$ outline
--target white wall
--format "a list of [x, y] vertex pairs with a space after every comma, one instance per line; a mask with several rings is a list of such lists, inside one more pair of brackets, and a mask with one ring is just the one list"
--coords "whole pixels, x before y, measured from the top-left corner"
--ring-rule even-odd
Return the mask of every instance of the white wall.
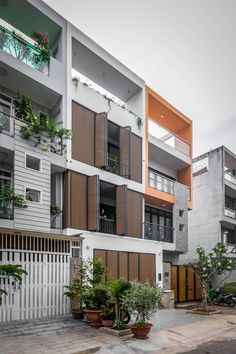
[[154, 169], [167, 175], [176, 179], [177, 179], [177, 172], [171, 169], [158, 161], [159, 162], [149, 159], [148, 164], [148, 166]]

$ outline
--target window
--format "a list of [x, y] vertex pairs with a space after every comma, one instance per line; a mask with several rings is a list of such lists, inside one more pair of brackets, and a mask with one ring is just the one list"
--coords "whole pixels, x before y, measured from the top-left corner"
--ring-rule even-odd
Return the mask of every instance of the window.
[[26, 200], [31, 202], [40, 203], [41, 203], [41, 191], [30, 188], [26, 188]]
[[28, 154], [26, 154], [25, 163], [25, 167], [29, 169], [31, 169], [37, 171], [41, 171], [41, 159]]
[[183, 231], [181, 232], [185, 231], [185, 225], [183, 224], [179, 224], [179, 231]]
[[180, 209], [179, 212], [179, 216], [182, 217], [184, 216], [184, 210]]

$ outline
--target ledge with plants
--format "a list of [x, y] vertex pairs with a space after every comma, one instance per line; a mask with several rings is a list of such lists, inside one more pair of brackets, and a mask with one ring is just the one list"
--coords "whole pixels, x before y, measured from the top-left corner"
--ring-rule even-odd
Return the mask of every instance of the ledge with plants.
[[77, 92], [78, 86], [80, 83], [85, 86], [89, 88], [102, 96], [107, 101], [108, 105], [108, 112], [112, 109], [111, 104], [112, 103], [116, 105], [122, 109], [127, 112], [135, 118], [138, 130], [142, 130], [141, 129], [143, 125], [143, 121], [142, 118], [132, 111], [133, 110], [128, 109], [126, 105], [124, 104], [122, 105], [115, 101], [115, 99], [111, 97], [109, 97], [105, 94], [103, 94], [99, 91], [97, 90], [89, 84], [80, 80], [79, 77], [75, 76], [72, 79], [72, 81], [75, 87], [75, 88]]
[[72, 139], [72, 130], [61, 127], [62, 122], [58, 122], [54, 119], [49, 119], [48, 115], [47, 113], [39, 115], [34, 114], [31, 99], [23, 95], [18, 92], [16, 97], [13, 100], [15, 112], [15, 116], [20, 120], [19, 124], [21, 137], [25, 140], [29, 140], [34, 141], [34, 147], [40, 147], [44, 151], [51, 151], [51, 152], [63, 155], [66, 151], [66, 141]]
[[3, 214], [8, 214], [8, 211], [11, 206], [18, 208], [27, 208], [27, 204], [23, 195], [19, 194], [15, 194], [14, 190], [8, 186], [4, 185], [6, 186], [1, 187], [0, 190], [0, 215]]

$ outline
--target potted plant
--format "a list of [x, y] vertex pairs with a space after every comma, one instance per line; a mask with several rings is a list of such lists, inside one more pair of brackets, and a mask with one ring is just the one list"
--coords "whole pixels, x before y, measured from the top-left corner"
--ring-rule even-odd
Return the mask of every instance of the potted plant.
[[114, 323], [116, 315], [115, 314], [115, 310], [114, 306], [111, 305], [111, 307], [106, 306], [102, 308], [101, 313], [101, 317], [102, 323], [104, 327], [112, 327]]
[[103, 284], [99, 284], [97, 285], [92, 287], [87, 290], [85, 297], [85, 308], [84, 312], [86, 313], [86, 316], [92, 327], [100, 327], [103, 325], [101, 321], [101, 310], [103, 306], [105, 306], [108, 300], [108, 294], [107, 287]]
[[161, 306], [162, 288], [157, 285], [150, 285], [148, 282], [144, 283], [136, 282], [132, 282], [130, 288], [124, 296], [122, 301], [123, 307], [130, 311], [131, 314], [135, 316], [135, 323], [130, 325], [129, 326], [135, 338], [142, 339], [147, 339], [152, 325], [149, 322], [151, 315], [154, 314], [157, 308]]

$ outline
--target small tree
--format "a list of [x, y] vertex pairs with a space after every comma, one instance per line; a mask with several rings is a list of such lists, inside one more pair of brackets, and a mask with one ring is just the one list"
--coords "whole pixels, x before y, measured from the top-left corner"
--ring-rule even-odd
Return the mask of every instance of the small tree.
[[230, 259], [226, 256], [227, 250], [227, 246], [223, 243], [217, 243], [211, 252], [207, 253], [202, 246], [198, 246], [196, 250], [197, 256], [198, 258], [196, 262], [191, 262], [184, 265], [188, 269], [192, 269], [198, 278], [200, 283], [202, 299], [202, 305], [203, 311], [208, 312], [209, 286], [215, 276], [220, 275], [224, 276], [224, 280], [229, 277], [233, 270], [236, 269], [236, 264]]
[[[25, 273], [27, 276], [27, 272], [24, 269], [23, 270], [21, 265], [9, 264], [1, 264], [0, 267], [0, 274], [3, 276], [7, 277], [11, 277], [16, 281], [21, 281], [22, 279], [22, 277]], [[0, 301], [1, 303], [1, 298], [3, 294], [7, 295], [6, 289], [0, 288]]]
[[144, 283], [136, 282], [132, 282], [131, 287], [127, 292], [123, 298], [123, 307], [129, 311], [135, 316], [135, 326], [142, 328], [148, 325], [148, 321], [150, 320], [151, 315], [155, 313], [158, 308], [161, 307], [162, 292], [162, 288], [158, 284], [151, 286], [148, 282]]

